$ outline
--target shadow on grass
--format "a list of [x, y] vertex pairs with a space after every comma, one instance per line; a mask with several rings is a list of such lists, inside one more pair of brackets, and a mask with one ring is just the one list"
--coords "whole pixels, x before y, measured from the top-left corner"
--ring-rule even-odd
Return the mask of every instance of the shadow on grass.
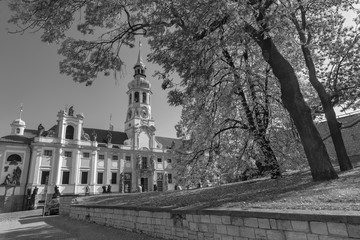
[[70, 240], [76, 238], [71, 238], [70, 234], [65, 231], [59, 229], [47, 223], [45, 218], [41, 216], [28, 216], [22, 217], [17, 222], [12, 223], [15, 224], [6, 231], [2, 233], [2, 237], [0, 239], [66, 239]]
[[206, 188], [188, 190], [165, 192], [155, 192], [124, 194], [95, 196], [86, 199], [81, 203], [86, 204], [126, 206], [161, 207], [181, 208], [190, 209], [194, 208], [199, 209], [213, 207], [220, 207], [225, 206], [248, 208], [252, 206], [256, 206], [260, 203], [270, 204], [275, 202], [285, 208], [289, 207], [293, 203], [304, 200], [306, 204], [321, 204], [321, 201], [328, 202], [334, 199], [334, 194], [340, 191], [349, 190], [348, 196], [344, 196], [338, 201], [343, 203], [352, 202], [360, 200], [360, 194], [352, 193], [359, 189], [360, 185], [360, 167], [351, 171], [340, 173], [340, 178], [335, 180], [323, 182], [314, 182], [309, 171], [299, 172], [287, 175], [283, 178], [279, 179], [270, 179], [266, 178]]

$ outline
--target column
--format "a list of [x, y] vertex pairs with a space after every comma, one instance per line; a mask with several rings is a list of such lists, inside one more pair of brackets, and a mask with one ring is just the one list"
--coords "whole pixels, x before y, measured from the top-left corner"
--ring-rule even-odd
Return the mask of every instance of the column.
[[90, 179], [89, 184], [90, 186], [94, 186], [96, 182], [95, 183], [96, 179], [97, 163], [98, 156], [97, 151], [98, 150], [94, 150], [91, 155], [90, 172]]
[[[79, 183], [79, 179], [80, 169], [79, 171], [80, 165], [80, 160], [81, 162], [80, 154], [81, 154], [80, 150], [77, 150], [77, 149], [73, 152], [75, 153], [73, 158], [72, 159], [72, 163], [71, 172], [70, 176], [71, 176], [70, 180], [70, 184], [74, 184], [75, 189], [76, 189], [76, 185], [80, 184]], [[76, 190], [75, 191], [76, 193]]]
[[54, 161], [52, 165], [52, 172], [53, 178], [52, 176], [52, 181], [51, 185], [60, 185], [61, 174], [62, 158], [62, 153], [63, 151], [60, 147], [59, 149], [55, 149], [55, 151], [53, 161]]
[[42, 149], [37, 147], [34, 147], [32, 155], [31, 164], [29, 165], [30, 169], [28, 177], [28, 185], [30, 186], [37, 185], [39, 184], [39, 180], [40, 162], [41, 158], [40, 157], [42, 153]]

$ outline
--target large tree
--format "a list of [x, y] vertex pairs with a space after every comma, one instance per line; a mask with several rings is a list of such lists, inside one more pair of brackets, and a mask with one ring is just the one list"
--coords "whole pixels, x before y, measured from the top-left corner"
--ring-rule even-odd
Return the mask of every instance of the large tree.
[[[262, 53], [263, 59], [268, 63], [279, 82], [282, 102], [292, 118], [301, 139], [311, 170], [312, 175], [315, 180], [323, 180], [336, 178], [337, 174], [332, 167], [324, 145], [312, 121], [311, 111], [305, 102], [300, 90], [298, 79], [293, 66], [285, 54], [290, 48], [283, 44], [290, 33], [285, 31], [284, 23], [287, 27], [290, 23], [284, 20], [282, 12], [286, 12], [286, 6], [275, 0], [254, 0], [242, 1], [226, 0], [216, 1], [194, 0], [172, 1], [168, 0], [110, 1], [96, 1], [44, 0], [42, 1], [12, 1], [10, 5], [14, 13], [11, 21], [23, 27], [19, 31], [25, 31], [30, 28], [43, 29], [42, 40], [48, 42], [54, 42], [63, 41], [59, 52], [66, 57], [60, 64], [61, 72], [72, 76], [75, 81], [90, 83], [95, 80], [98, 73], [103, 72], [107, 74], [109, 70], [119, 70], [123, 65], [118, 51], [122, 45], [132, 46], [136, 35], [141, 34], [147, 36], [151, 39], [150, 43], [154, 51], [151, 59], [161, 64], [166, 72], [177, 71], [182, 78], [185, 85], [192, 76], [186, 76], [189, 65], [185, 61], [194, 61], [192, 67], [197, 67], [196, 60], [193, 56], [204, 56], [201, 47], [188, 58], [189, 52], [184, 50], [188, 44], [199, 46], [204, 45], [210, 46], [217, 41], [216, 48], [236, 48], [250, 41], [256, 44]], [[65, 32], [76, 22], [79, 30], [85, 34], [101, 34], [94, 40], [78, 40], [67, 38]], [[314, 1], [305, 2], [323, 3], [327, 8], [335, 8], [345, 4], [350, 4], [355, 1]], [[296, 0], [287, 2], [301, 2]]]
[[[180, 129], [186, 129], [184, 135], [191, 135], [192, 141], [188, 150], [192, 152], [193, 158], [189, 163], [209, 153], [209, 162], [212, 162], [213, 156], [229, 149], [224, 145], [233, 145], [238, 154], [236, 158], [239, 162], [243, 160], [241, 156], [246, 148], [247, 142], [252, 141], [263, 155], [254, 159], [260, 174], [269, 171], [272, 177], [276, 178], [280, 176], [280, 167], [269, 140], [268, 130], [271, 125], [271, 111], [270, 106], [273, 102], [271, 95], [276, 95], [278, 88], [274, 86], [274, 79], [270, 80], [270, 70], [263, 61], [248, 47], [231, 51], [222, 46], [222, 48], [212, 47], [205, 45], [202, 50], [207, 52], [206, 57], [201, 59], [196, 68], [189, 66], [189, 72], [185, 75], [193, 75], [187, 79], [187, 84], [180, 83], [174, 90], [170, 91], [170, 103], [174, 105], [180, 104], [184, 107]], [[189, 48], [195, 47], [191, 52], [196, 52], [199, 46], [188, 45]], [[236, 63], [235, 59], [241, 59]], [[244, 138], [239, 142], [238, 138]], [[240, 52], [241, 57], [237, 56]]]
[[[326, 90], [324, 86], [320, 81], [318, 77], [318, 72], [315, 65], [314, 56], [316, 57], [316, 45], [313, 47], [313, 37], [319, 30], [326, 29], [329, 25], [333, 28], [344, 22], [340, 20], [345, 18], [342, 15], [340, 6], [332, 6], [332, 3], [326, 3], [320, 4], [320, 1], [299, 1], [295, 2], [291, 2], [283, 3], [288, 11], [287, 14], [294, 26], [299, 39], [299, 43], [304, 59], [308, 74], [308, 79], [316, 91], [320, 99], [322, 108], [326, 118], [333, 142], [340, 168], [343, 171], [348, 170], [353, 168], [350, 160], [347, 154], [339, 126], [333, 106], [331, 96]], [[348, 10], [350, 6], [342, 6], [344, 10]], [[343, 33], [339, 35], [346, 36], [349, 34]], [[340, 62], [338, 66], [343, 65]], [[332, 45], [328, 43], [326, 46]]]

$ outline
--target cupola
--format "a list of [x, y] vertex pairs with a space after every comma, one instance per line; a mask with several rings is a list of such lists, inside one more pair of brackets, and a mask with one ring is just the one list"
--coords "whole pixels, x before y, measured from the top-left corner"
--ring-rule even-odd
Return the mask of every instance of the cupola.
[[25, 120], [24, 122], [21, 118], [21, 115], [23, 110], [22, 109], [22, 104], [20, 108], [19, 118], [14, 120], [10, 125], [11, 127], [11, 134], [14, 135], [24, 135], [24, 131], [26, 127]]

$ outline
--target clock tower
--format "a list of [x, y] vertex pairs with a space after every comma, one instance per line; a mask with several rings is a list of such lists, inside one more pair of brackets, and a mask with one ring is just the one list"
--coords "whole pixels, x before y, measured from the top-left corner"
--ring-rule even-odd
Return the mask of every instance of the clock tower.
[[150, 82], [146, 78], [146, 67], [142, 61], [140, 48], [139, 46], [139, 51], [137, 61], [134, 67], [134, 78], [128, 85], [128, 108], [126, 116], [125, 125], [124, 129], [127, 134], [128, 138], [131, 139], [132, 145], [135, 149], [147, 148], [149, 150], [153, 148], [155, 128], [154, 125], [154, 120], [152, 119], [151, 108], [151, 95], [152, 95]]

